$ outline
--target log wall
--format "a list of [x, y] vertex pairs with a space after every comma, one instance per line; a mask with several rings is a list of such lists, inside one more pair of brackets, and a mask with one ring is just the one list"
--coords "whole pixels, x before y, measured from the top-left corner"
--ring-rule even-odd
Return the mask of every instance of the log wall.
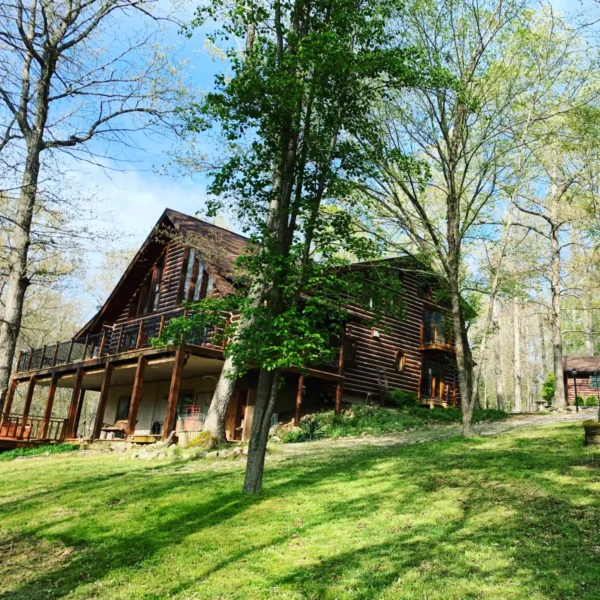
[[[353, 319], [346, 327], [346, 334], [356, 340], [356, 364], [345, 366], [344, 395], [363, 396], [378, 396], [380, 388], [379, 379], [386, 376], [389, 389], [398, 389], [419, 394], [420, 375], [423, 359], [429, 359], [443, 364], [443, 375], [448, 403], [452, 403], [455, 384], [455, 355], [448, 351], [419, 350], [421, 325], [425, 306], [446, 312], [421, 298], [418, 292], [418, 280], [414, 274], [403, 273], [405, 319], [401, 321], [391, 318], [384, 318], [385, 329], [375, 326], [380, 338], [373, 337], [373, 328], [359, 320], [373, 316], [355, 306], [350, 307], [351, 315]], [[402, 351], [406, 358], [406, 364], [402, 372], [398, 372], [394, 365], [398, 351]], [[459, 402], [458, 389], [455, 396]]]

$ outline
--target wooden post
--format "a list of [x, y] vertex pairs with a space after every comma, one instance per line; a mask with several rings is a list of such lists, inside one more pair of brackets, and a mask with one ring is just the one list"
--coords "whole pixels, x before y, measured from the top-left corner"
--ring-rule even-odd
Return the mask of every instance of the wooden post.
[[82, 360], [85, 361], [88, 347], [89, 338], [89, 334], [88, 334], [85, 339], [85, 342], [82, 356]]
[[121, 328], [119, 335], [118, 342], [116, 350], [116, 353], [119, 353], [121, 348], [123, 335], [124, 331], [124, 325], [122, 325]]
[[52, 413], [57, 384], [59, 376], [56, 372], [52, 374], [44, 415], [43, 419], [44, 418], [41, 435], [41, 439], [47, 439], [48, 435], [48, 430]]
[[[301, 408], [303, 392], [304, 382], [304, 376], [300, 375], [298, 379], [296, 399], [295, 415], [294, 420], [294, 424], [297, 428], [300, 420], [301, 412]], [[336, 400], [336, 406], [337, 404], [337, 398]]]
[[17, 372], [20, 372], [21, 370], [21, 366], [23, 355], [23, 351], [19, 351], [19, 352], [17, 360]]
[[136, 344], [135, 348], [136, 350], [140, 348], [141, 340], [143, 329], [143, 320], [140, 320], [137, 337], [136, 340]]
[[12, 406], [14, 398], [15, 393], [19, 383], [16, 379], [12, 379], [10, 383], [6, 398], [4, 414], [4, 418], [7, 419], [10, 413]]
[[[344, 354], [345, 340], [345, 325], [340, 338], [340, 346], [338, 364], [338, 374], [342, 377], [344, 374], [344, 369], [345, 367], [344, 362], [345, 358]], [[336, 385], [335, 408], [335, 414], [338, 415], [340, 414], [342, 406], [343, 386], [343, 381], [341, 381]]]
[[42, 369], [44, 366], [44, 361], [47, 347], [45, 344], [42, 349], [39, 368]]
[[18, 437], [22, 438], [31, 407], [34, 392], [37, 379], [35, 377], [31, 377], [29, 381], [28, 386], [25, 403], [23, 410], [22, 417], [22, 424], [20, 433]]
[[104, 329], [102, 335], [101, 342], [99, 347], [98, 356], [102, 358], [104, 351], [106, 339], [106, 329]]
[[85, 396], [85, 390], [81, 388], [79, 395], [76, 412], [75, 415], [75, 419], [72, 428], [72, 437], [76, 439], [79, 426], [81, 415], [83, 405]]
[[165, 316], [163, 313], [160, 318], [160, 323], [159, 325], [158, 336], [156, 337], [160, 337], [163, 331], [165, 323]]
[[126, 437], [133, 435], [137, 421], [138, 410], [142, 395], [144, 373], [147, 362], [147, 358], [141, 355], [138, 359], [135, 376], [133, 390], [129, 410], [127, 426], [125, 433]]
[[165, 440], [175, 428], [176, 411], [179, 394], [182, 373], [185, 360], [185, 353], [180, 346], [175, 353], [175, 358], [173, 367], [167, 407], [162, 435], [162, 439]]
[[94, 427], [92, 434], [92, 440], [98, 439], [100, 435], [103, 424], [104, 415], [108, 398], [110, 387], [110, 383], [114, 366], [113, 362], [108, 362], [105, 367], [104, 376], [101, 388]]
[[27, 371], [31, 370], [32, 363], [33, 357], [33, 352], [34, 352], [33, 348], [30, 348], [30, 350], [27, 367]]
[[81, 389], [84, 372], [82, 368], [78, 368], [76, 372], [74, 381], [72, 394], [68, 413], [66, 430], [65, 435], [66, 438], [71, 438], [75, 437], [73, 430], [76, 415], [77, 405]]
[[66, 363], [67, 364], [69, 363], [72, 355], [72, 351], [74, 346], [75, 341], [76, 340], [72, 339], [70, 344], [69, 351], [67, 356]]
[[56, 366], [59, 348], [60, 348], [60, 342], [57, 342], [55, 348], [53, 356], [52, 365], [52, 366]]
[[254, 388], [248, 390], [247, 401], [244, 416], [243, 426], [242, 431], [242, 435], [241, 437], [242, 441], [249, 441], [251, 433], [253, 418], [256, 402], [256, 394], [257, 390]]

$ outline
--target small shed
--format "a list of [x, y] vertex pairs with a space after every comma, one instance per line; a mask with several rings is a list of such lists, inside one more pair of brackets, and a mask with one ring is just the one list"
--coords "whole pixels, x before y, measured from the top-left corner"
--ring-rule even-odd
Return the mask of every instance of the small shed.
[[[600, 372], [600, 356], [563, 356], [563, 371], [565, 382], [565, 392], [568, 405], [575, 405], [575, 379], [577, 387], [577, 395], [585, 399], [587, 397], [591, 395], [597, 396], [598, 391], [590, 386], [590, 378], [596, 371]], [[576, 377], [573, 376], [573, 368], [576, 372]]]

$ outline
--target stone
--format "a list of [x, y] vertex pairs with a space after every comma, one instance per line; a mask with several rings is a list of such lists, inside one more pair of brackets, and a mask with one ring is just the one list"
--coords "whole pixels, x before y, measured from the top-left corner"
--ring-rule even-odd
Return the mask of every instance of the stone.
[[182, 459], [185, 460], [189, 460], [191, 457], [192, 456], [191, 453], [187, 452], [183, 452], [185, 453], [182, 453]]
[[231, 456], [232, 456], [236, 457], [241, 455], [243, 451], [241, 447], [238, 446], [231, 451]]
[[278, 436], [272, 436], [270, 440], [272, 442], [277, 443], [281, 443], [283, 439]]
[[215, 459], [219, 457], [220, 453], [217, 451], [207, 452], [206, 457], [208, 459]]
[[247, 456], [248, 454], [248, 446], [244, 446], [242, 450], [242, 454]]

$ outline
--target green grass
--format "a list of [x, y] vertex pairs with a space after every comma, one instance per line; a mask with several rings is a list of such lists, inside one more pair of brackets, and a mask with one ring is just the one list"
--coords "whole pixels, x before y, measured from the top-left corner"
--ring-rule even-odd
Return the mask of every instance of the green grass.
[[[355, 437], [366, 433], [370, 435], [378, 436], [425, 427], [429, 424], [450, 423], [462, 423], [462, 411], [457, 408], [443, 408], [437, 407], [433, 409], [420, 406], [398, 409], [384, 409], [377, 407], [358, 405], [337, 415], [332, 411], [325, 411], [307, 415], [300, 420], [300, 431], [293, 431], [282, 429], [276, 432], [283, 442], [290, 443], [309, 441], [317, 439], [336, 439], [342, 437]], [[473, 422], [478, 423], [484, 421], [501, 420], [505, 419], [510, 415], [502, 411], [488, 409], [474, 411]]]
[[70, 444], [58, 444], [54, 445], [45, 445], [29, 448], [18, 448], [0, 453], [0, 461], [7, 461], [12, 460], [18, 457], [23, 457], [40, 455], [55, 454], [77, 451], [80, 447], [78, 445]]
[[583, 446], [581, 424], [524, 430], [466, 442], [459, 440], [395, 448], [315, 446], [276, 448], [267, 464], [264, 495], [251, 499], [240, 494], [244, 466], [238, 461], [208, 461], [147, 463], [85, 453], [0, 463], [0, 599], [70, 599], [288, 599], [553, 600], [598, 600], [600, 593], [600, 450]]

